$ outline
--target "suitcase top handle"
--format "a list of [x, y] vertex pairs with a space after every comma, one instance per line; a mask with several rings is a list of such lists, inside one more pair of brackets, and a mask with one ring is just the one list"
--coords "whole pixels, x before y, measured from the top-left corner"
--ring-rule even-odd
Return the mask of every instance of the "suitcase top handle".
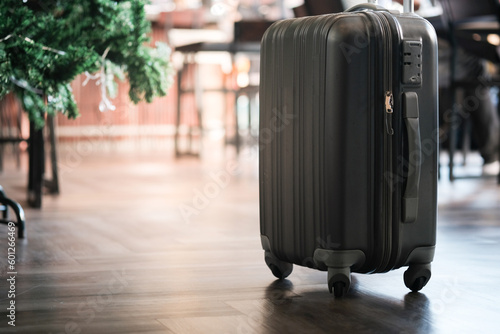
[[[403, 3], [403, 12], [406, 13], [413, 13], [414, 11], [414, 0], [404, 0]], [[376, 6], [374, 7], [365, 5], [364, 8], [378, 10], [380, 10], [380, 6], [378, 6], [378, 0], [368, 0], [368, 4], [369, 3]], [[359, 6], [354, 6], [354, 7], [348, 10], [349, 11], [353, 11], [352, 9]]]
[[353, 12], [366, 10], [381, 11], [390, 11], [387, 9], [379, 5], [374, 2], [370, 2], [372, 3], [364, 3], [356, 5], [345, 10], [345, 12]]

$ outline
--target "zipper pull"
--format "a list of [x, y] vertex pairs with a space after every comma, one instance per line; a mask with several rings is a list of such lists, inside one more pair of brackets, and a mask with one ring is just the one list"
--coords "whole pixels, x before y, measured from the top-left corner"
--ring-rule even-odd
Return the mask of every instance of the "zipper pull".
[[385, 97], [385, 109], [386, 113], [385, 114], [385, 118], [386, 130], [387, 134], [392, 135], [394, 134], [394, 131], [392, 127], [392, 123], [393, 105], [393, 96], [391, 92], [387, 90]]

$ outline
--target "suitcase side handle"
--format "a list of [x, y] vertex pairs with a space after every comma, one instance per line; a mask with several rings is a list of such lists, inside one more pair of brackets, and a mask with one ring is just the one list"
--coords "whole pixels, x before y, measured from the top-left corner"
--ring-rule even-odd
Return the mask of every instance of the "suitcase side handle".
[[418, 206], [418, 197], [420, 178], [421, 173], [422, 155], [421, 141], [419, 121], [419, 116], [418, 95], [414, 92], [405, 92], [403, 95], [403, 116], [407, 131], [408, 149], [408, 157], [409, 161], [408, 166], [408, 170], [406, 186], [403, 197], [402, 213], [403, 217], [402, 218], [403, 222], [408, 223], [414, 222], [417, 218]]

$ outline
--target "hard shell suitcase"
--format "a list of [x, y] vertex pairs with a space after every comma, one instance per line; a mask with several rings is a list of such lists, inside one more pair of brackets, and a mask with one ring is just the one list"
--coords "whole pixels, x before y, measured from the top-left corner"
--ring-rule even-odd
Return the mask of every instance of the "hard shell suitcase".
[[[410, 290], [417, 291], [427, 284], [431, 274], [429, 265], [433, 259], [436, 239], [438, 144], [437, 79], [437, 41], [433, 27], [426, 20], [411, 12], [391, 12], [373, 4], [362, 4], [341, 13], [277, 21], [265, 32], [261, 45], [260, 124], [260, 190], [260, 228], [266, 263], [276, 277], [283, 279], [291, 273], [293, 264], [328, 271], [328, 288], [338, 296], [344, 295], [350, 287], [350, 273], [382, 273], [408, 265], [403, 281]], [[404, 8], [413, 7], [411, 0]]]

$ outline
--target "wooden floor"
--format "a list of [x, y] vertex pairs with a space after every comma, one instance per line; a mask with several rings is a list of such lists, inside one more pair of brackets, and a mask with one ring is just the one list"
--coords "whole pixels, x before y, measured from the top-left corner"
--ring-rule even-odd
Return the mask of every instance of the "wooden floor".
[[[264, 263], [259, 236], [257, 160], [254, 151], [246, 152], [238, 161], [228, 159], [222, 150], [213, 150], [200, 161], [192, 158], [174, 160], [170, 152], [133, 154], [101, 153], [76, 147], [60, 154], [62, 193], [58, 196], [45, 196], [42, 210], [26, 209], [28, 240], [18, 240], [16, 251], [16, 328], [8, 325], [7, 243], [7, 227], [0, 225], [0, 261], [2, 277], [0, 284], [0, 333], [221, 333], [500, 333], [500, 189], [493, 179], [457, 180], [453, 185], [443, 179], [440, 184], [438, 246], [431, 280], [421, 293], [409, 293], [402, 281], [403, 270], [374, 275], [353, 275], [353, 284], [346, 298], [336, 299], [328, 292], [325, 272], [296, 267], [287, 281], [276, 281]], [[25, 205], [26, 173], [24, 164], [19, 171], [8, 161], [0, 180], [9, 196]]]

